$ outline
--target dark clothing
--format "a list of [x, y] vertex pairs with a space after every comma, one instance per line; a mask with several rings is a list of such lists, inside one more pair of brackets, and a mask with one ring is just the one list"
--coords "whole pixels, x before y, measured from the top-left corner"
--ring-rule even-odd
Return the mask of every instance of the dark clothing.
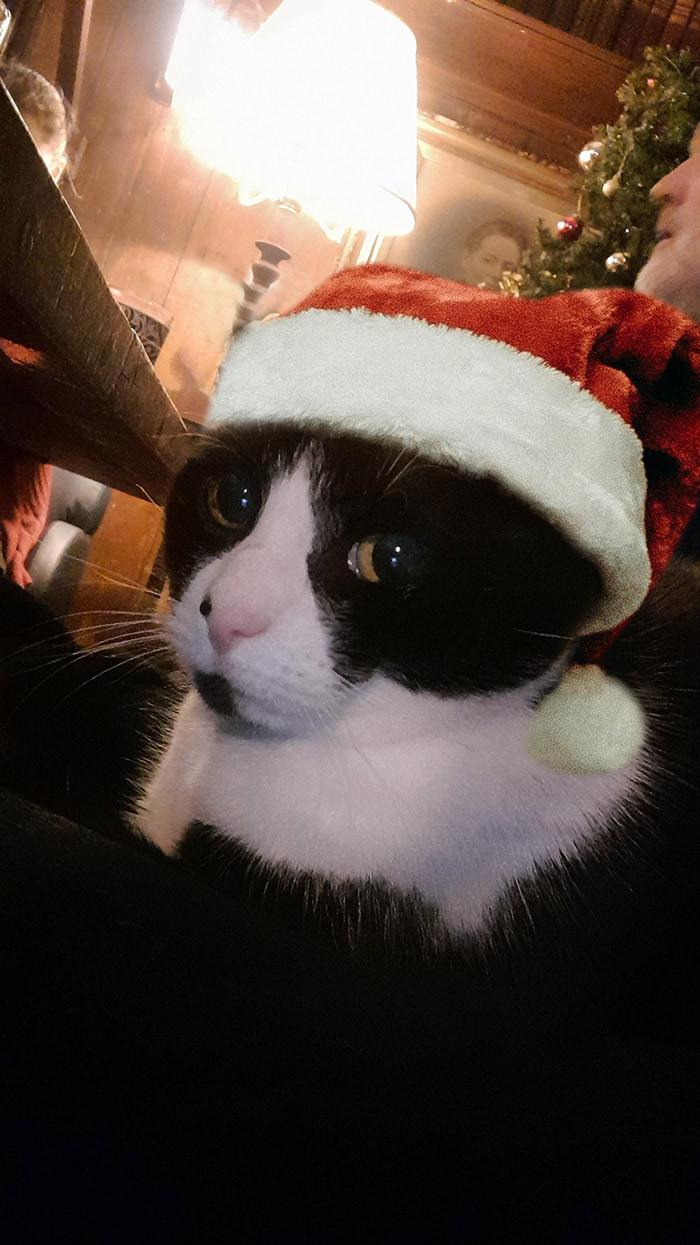
[[[639, 927], [639, 955], [622, 942], [596, 984], [594, 963], [571, 972], [560, 949], [566, 996], [549, 998], [549, 986], [484, 968], [367, 962], [300, 930], [277, 913], [263, 911], [244, 895], [231, 900], [119, 828], [113, 806], [119, 782], [115, 754], [139, 730], [139, 712], [98, 655], [42, 668], [32, 649], [20, 689], [8, 676], [29, 627], [49, 637], [53, 655], [74, 650], [63, 630], [23, 592], [0, 582], [0, 700], [4, 716], [3, 781], [22, 765], [33, 732], [34, 789], [49, 807], [63, 806], [86, 823], [80, 827], [0, 787], [0, 1098], [4, 1136], [0, 1197], [2, 1245], [443, 1245], [689, 1245], [700, 1240], [700, 1105], [696, 941], [688, 940], [688, 970], [671, 979], [663, 966], [668, 949], [685, 945], [678, 927], [665, 939], [657, 913]], [[675, 909], [697, 912], [697, 870], [679, 859]], [[157, 706], [162, 683], [150, 674], [135, 696]], [[51, 743], [57, 772], [42, 768], [44, 740]]]

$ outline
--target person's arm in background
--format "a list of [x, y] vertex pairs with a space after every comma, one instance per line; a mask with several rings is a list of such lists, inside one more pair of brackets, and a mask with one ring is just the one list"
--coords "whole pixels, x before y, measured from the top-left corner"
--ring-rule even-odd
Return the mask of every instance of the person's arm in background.
[[43, 532], [48, 514], [51, 484], [51, 467], [3, 444], [0, 456], [0, 540], [6, 575], [22, 587], [27, 587], [32, 581], [26, 566], [26, 559]]

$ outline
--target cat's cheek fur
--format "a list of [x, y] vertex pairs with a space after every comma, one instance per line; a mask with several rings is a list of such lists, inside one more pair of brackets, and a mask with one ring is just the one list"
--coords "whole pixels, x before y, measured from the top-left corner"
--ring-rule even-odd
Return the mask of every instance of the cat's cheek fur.
[[[307, 464], [301, 461], [293, 471], [276, 479], [257, 524], [246, 539], [200, 568], [173, 609], [173, 638], [180, 655], [192, 672], [222, 675], [230, 686], [237, 711], [252, 724], [273, 731], [290, 732], [307, 731], [316, 719], [324, 719], [336, 709], [344, 694], [344, 684], [333, 668], [332, 636], [308, 578], [307, 561], [314, 537]], [[211, 611], [205, 618], [199, 609], [206, 598]]]
[[185, 699], [178, 713], [167, 749], [159, 759], [153, 774], [145, 786], [134, 820], [136, 830], [153, 842], [166, 854], [173, 854], [191, 822], [195, 819], [202, 777], [211, 749], [212, 724], [207, 717], [207, 712], [196, 692], [190, 691]]
[[[423, 900], [457, 935], [482, 930], [494, 906], [513, 883], [534, 874], [538, 866], [578, 852], [608, 829], [635, 784], [632, 767], [612, 775], [557, 774], [527, 757], [525, 741], [535, 705], [549, 679], [556, 680], [560, 655], [528, 685], [512, 689], [497, 660], [486, 693], [442, 694], [440, 679], [415, 691], [390, 675], [368, 672], [352, 684], [335, 670], [344, 637], [342, 609], [323, 612], [323, 579], [312, 585], [308, 568], [328, 529], [329, 514], [317, 472], [312, 477], [307, 454], [273, 465], [266, 501], [248, 535], [232, 546], [222, 532], [220, 549], [201, 563], [174, 606], [173, 633], [180, 655], [194, 675], [217, 676], [228, 690], [220, 703], [192, 691], [185, 701], [168, 746], [144, 794], [137, 820], [140, 830], [167, 852], [175, 851], [192, 822], [209, 826], [281, 872], [325, 879], [330, 886], [368, 883]], [[424, 664], [440, 667], [445, 628], [438, 625]], [[522, 638], [510, 616], [503, 619], [502, 642]], [[459, 496], [454, 501], [454, 524], [468, 525]], [[334, 574], [347, 574], [350, 591], [356, 585], [342, 558]], [[368, 511], [364, 533], [382, 530]], [[230, 694], [234, 713], [216, 714]], [[458, 614], [462, 599], [457, 592], [452, 605]], [[539, 653], [538, 633], [533, 634], [531, 648]], [[498, 524], [497, 505], [490, 518]]]

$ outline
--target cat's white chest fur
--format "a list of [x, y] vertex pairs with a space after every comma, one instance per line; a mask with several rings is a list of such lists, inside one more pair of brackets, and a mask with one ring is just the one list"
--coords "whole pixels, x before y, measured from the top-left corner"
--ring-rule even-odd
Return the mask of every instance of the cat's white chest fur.
[[525, 753], [524, 738], [529, 706], [524, 691], [458, 702], [410, 692], [379, 676], [360, 688], [346, 712], [323, 733], [282, 740], [233, 738], [218, 731], [215, 716], [193, 691], [180, 711], [171, 746], [150, 788], [142, 813], [141, 827], [166, 851], [173, 850], [190, 821], [197, 819], [243, 842], [267, 860], [338, 879], [383, 880], [404, 890], [415, 889], [437, 905], [446, 923], [453, 928], [477, 928], [508, 883], [532, 872], [534, 866], [575, 850], [606, 820], [629, 788], [631, 775], [585, 776], [556, 774], [534, 764]]
[[[191, 692], [181, 708], [170, 743], [144, 796], [137, 821], [142, 831], [167, 851], [173, 851], [188, 825], [195, 819], [241, 841], [269, 862], [342, 880], [382, 880], [405, 891], [415, 890], [437, 906], [446, 923], [455, 930], [477, 928], [507, 885], [563, 853], [574, 851], [607, 822], [632, 785], [632, 770], [604, 776], [555, 774], [528, 758], [524, 747], [534, 689], [450, 699], [427, 692], [413, 692], [380, 674], [350, 687], [335, 673], [331, 659], [333, 636], [312, 591], [305, 565], [315, 530], [304, 463], [275, 483], [261, 517], [248, 538], [196, 573], [175, 610], [174, 633], [180, 653], [192, 669], [224, 676], [247, 720], [261, 728], [261, 736], [229, 734], [196, 692]], [[206, 618], [199, 607], [205, 597], [212, 609]]]

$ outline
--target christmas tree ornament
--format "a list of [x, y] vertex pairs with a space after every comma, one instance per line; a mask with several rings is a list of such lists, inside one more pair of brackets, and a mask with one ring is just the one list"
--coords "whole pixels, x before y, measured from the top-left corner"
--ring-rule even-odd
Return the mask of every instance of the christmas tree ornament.
[[524, 264], [523, 294], [538, 297], [561, 291], [596, 286], [600, 281], [606, 256], [620, 252], [627, 257], [626, 268], [617, 261], [615, 283], [631, 287], [655, 245], [656, 214], [650, 200], [650, 189], [683, 160], [700, 119], [700, 55], [686, 48], [674, 49], [666, 46], [646, 48], [642, 62], [629, 73], [617, 94], [622, 109], [616, 122], [598, 127], [579, 155], [580, 169], [576, 186], [582, 196], [576, 210], [583, 227], [580, 240], [568, 248], [555, 228], [539, 227], [539, 247], [529, 252]]
[[[343, 269], [290, 312], [242, 332], [222, 369], [208, 422], [235, 427], [272, 425], [281, 419], [311, 433], [356, 436], [385, 447], [402, 447], [455, 470], [492, 477], [541, 516], [599, 570], [601, 592], [579, 623], [554, 684], [534, 692], [526, 726], [513, 744], [542, 766], [577, 774], [614, 772], [628, 764], [644, 745], [645, 711], [630, 688], [604, 671], [602, 662], [607, 647], [640, 605], [671, 557], [700, 494], [700, 332], [673, 308], [637, 293], [617, 288], [583, 290], [538, 300], [510, 298], [423, 273], [381, 264]], [[672, 460], [676, 470], [659, 481], [646, 478], [643, 451], [647, 445]], [[668, 375], [678, 381], [674, 418], [669, 419]]]
[[575, 241], [580, 237], [583, 227], [583, 223], [578, 215], [570, 215], [559, 220], [556, 225], [558, 236], [562, 239], [568, 241]]
[[503, 274], [499, 283], [499, 287], [500, 291], [512, 297], [520, 297], [522, 290], [522, 274], [519, 272], [513, 272], [506, 270]]
[[584, 171], [588, 171], [596, 162], [603, 149], [603, 145], [601, 141], [595, 140], [586, 144], [580, 152], [578, 156], [578, 162], [580, 166]]
[[607, 257], [605, 263], [606, 270], [611, 273], [615, 273], [625, 271], [628, 265], [630, 257], [627, 252], [616, 251]]

